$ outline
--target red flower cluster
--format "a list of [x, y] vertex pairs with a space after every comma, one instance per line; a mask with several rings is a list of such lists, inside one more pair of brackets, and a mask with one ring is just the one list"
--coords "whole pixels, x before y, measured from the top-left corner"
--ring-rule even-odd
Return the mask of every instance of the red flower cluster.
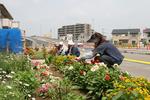
[[91, 60], [91, 64], [101, 63], [100, 62], [99, 60]]

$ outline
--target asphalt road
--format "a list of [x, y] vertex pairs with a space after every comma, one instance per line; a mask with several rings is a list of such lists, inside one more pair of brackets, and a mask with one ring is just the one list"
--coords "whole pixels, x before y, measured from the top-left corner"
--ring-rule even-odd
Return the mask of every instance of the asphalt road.
[[[150, 79], [150, 65], [146, 64], [136, 63], [135, 62], [123, 61], [123, 62], [120, 67], [122, 67], [120, 68], [124, 71], [128, 71], [131, 75], [136, 76], [142, 76], [148, 79], [149, 81]], [[150, 62], [150, 55], [145, 55], [135, 54], [123, 53], [123, 55], [127, 58], [136, 60], [140, 60]]]

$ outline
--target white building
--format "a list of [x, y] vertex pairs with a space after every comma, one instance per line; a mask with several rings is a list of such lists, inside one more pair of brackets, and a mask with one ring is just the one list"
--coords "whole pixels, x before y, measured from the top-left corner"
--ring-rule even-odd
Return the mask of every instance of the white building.
[[144, 29], [143, 32], [143, 39], [146, 43], [150, 43], [150, 28], [146, 28], [148, 29]]
[[66, 41], [67, 37], [67, 34], [72, 34], [72, 38], [74, 42], [86, 42], [90, 37], [93, 33], [94, 32], [91, 28], [91, 25], [89, 24], [74, 24], [76, 25], [72, 25], [62, 26], [62, 28], [59, 28], [58, 31], [58, 36], [59, 40], [64, 40], [65, 39]]

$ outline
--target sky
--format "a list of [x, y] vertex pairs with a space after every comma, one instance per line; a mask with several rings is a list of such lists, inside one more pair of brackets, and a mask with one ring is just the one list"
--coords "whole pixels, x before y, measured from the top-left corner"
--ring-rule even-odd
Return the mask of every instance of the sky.
[[0, 0], [0, 2], [4, 4], [7, 8], [16, 21], [20, 21], [22, 30], [23, 29], [27, 31], [26, 32], [27, 36], [36, 35], [43, 35], [41, 34], [52, 32], [52, 37], [57, 37], [57, 29], [64, 25], [67, 25], [79, 23], [86, 23], [91, 24], [93, 29], [98, 32], [102, 32], [105, 36], [110, 36], [111, 34], [112, 29], [116, 29], [137, 28], [150, 28], [150, 0]]

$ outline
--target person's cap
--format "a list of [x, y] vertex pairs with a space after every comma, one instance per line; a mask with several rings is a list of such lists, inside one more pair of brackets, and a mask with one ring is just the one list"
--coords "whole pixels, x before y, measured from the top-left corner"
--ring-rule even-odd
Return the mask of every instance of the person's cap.
[[70, 45], [74, 45], [74, 42], [73, 41], [69, 41], [68, 44]]
[[59, 45], [63, 45], [63, 42], [59, 42]]
[[93, 34], [87, 42], [92, 42], [90, 43], [94, 42], [93, 43], [97, 42], [97, 41], [102, 39], [103, 37], [103, 35], [99, 33], [98, 34], [97, 32]]

